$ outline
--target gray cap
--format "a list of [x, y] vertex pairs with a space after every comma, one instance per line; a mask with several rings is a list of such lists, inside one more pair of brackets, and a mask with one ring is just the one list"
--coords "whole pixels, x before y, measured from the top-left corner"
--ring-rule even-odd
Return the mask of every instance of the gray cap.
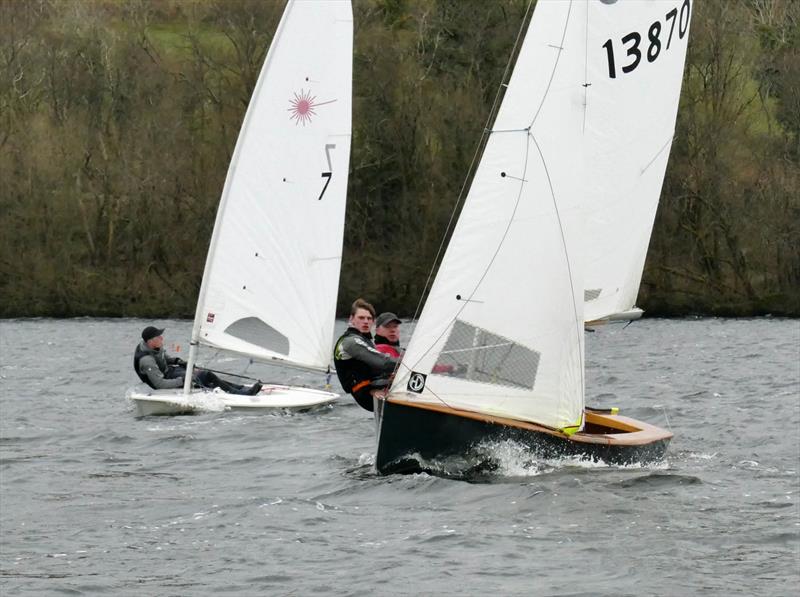
[[375, 323], [376, 327], [384, 326], [392, 322], [396, 322], [400, 325], [402, 322], [394, 313], [390, 312], [384, 312], [377, 316]]

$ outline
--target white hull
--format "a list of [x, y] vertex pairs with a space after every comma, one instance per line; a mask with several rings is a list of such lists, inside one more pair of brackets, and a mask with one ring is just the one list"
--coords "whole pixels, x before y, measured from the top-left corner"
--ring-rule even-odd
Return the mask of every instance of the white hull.
[[156, 390], [136, 388], [129, 393], [129, 399], [135, 404], [137, 416], [193, 414], [203, 412], [216, 412], [228, 410], [268, 411], [272, 412], [281, 410], [298, 411], [314, 409], [334, 402], [340, 396], [335, 393], [309, 388], [275, 385], [264, 385], [260, 393], [253, 396], [229, 394], [219, 391], [194, 390], [186, 397], [181, 389], [169, 390]]

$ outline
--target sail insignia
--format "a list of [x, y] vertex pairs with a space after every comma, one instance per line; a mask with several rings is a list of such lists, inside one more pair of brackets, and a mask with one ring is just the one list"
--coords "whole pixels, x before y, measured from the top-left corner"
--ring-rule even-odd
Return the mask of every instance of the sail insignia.
[[474, 382], [531, 389], [534, 387], [540, 359], [540, 353], [532, 349], [481, 328], [457, 319], [453, 326], [433, 371]]

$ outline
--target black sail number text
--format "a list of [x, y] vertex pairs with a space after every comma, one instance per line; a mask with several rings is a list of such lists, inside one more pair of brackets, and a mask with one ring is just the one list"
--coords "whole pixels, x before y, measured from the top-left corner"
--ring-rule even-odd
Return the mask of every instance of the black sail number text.
[[[626, 62], [620, 66], [622, 73], [629, 74], [642, 64], [643, 55], [649, 63], [655, 62], [662, 53], [670, 48], [677, 30], [678, 39], [683, 39], [688, 31], [691, 9], [691, 0], [684, 0], [680, 8], [674, 8], [666, 13], [663, 23], [659, 20], [654, 21], [647, 29], [646, 37], [637, 31], [631, 32], [622, 37], [619, 41], [626, 54], [622, 59]], [[615, 52], [615, 40], [608, 39], [601, 46], [606, 50], [609, 78], [617, 78], [617, 66]]]
[[321, 177], [326, 179], [325, 185], [324, 185], [318, 198], [318, 200], [322, 200], [325, 193], [331, 180], [333, 172], [332, 163], [331, 161], [330, 150], [335, 148], [337, 146], [334, 144], [325, 144], [325, 150], [328, 167], [328, 171], [321, 173]]

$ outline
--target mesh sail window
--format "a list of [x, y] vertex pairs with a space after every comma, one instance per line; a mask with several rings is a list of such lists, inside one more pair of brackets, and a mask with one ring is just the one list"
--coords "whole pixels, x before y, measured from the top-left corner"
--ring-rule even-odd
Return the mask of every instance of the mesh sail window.
[[445, 374], [471, 381], [497, 385], [533, 389], [539, 364], [540, 353], [503, 337], [457, 319], [433, 369], [434, 373]]
[[589, 302], [595, 300], [601, 295], [602, 289], [585, 289], [584, 292], [584, 301]]
[[229, 335], [240, 339], [273, 352], [284, 355], [289, 355], [290, 351], [290, 346], [289, 339], [278, 331], [261, 320], [255, 317], [248, 317], [236, 321], [225, 329], [225, 333]]

